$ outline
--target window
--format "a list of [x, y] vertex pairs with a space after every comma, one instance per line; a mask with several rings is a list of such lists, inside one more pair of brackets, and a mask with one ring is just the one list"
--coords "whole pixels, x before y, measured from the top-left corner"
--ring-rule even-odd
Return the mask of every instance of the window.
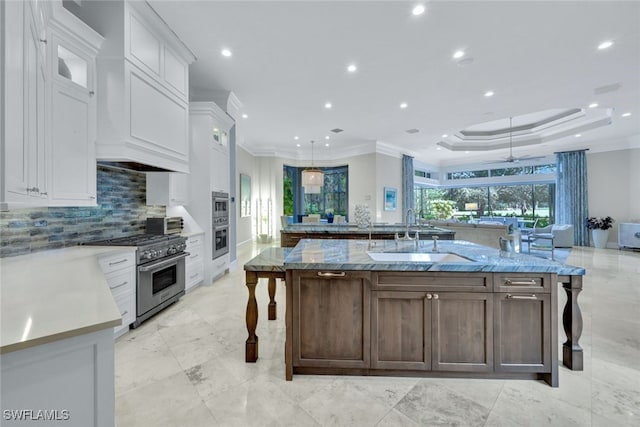
[[320, 214], [322, 218], [326, 218], [326, 214], [331, 210], [334, 215], [342, 215], [346, 217], [348, 214], [348, 166], [343, 166], [327, 168], [320, 168], [324, 174], [324, 184], [321, 189], [321, 193], [304, 193], [301, 186], [301, 173], [305, 168], [294, 167], [285, 165], [283, 172], [283, 199], [284, 215], [294, 215], [294, 222], [301, 222], [299, 217], [310, 214]]

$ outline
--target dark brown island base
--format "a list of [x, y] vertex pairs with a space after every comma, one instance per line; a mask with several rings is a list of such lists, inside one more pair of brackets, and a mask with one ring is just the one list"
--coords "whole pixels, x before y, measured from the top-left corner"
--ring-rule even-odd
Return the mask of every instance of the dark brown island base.
[[370, 228], [360, 228], [354, 225], [344, 224], [313, 224], [306, 223], [302, 224], [291, 224], [281, 230], [281, 247], [295, 247], [298, 242], [303, 239], [369, 239], [370, 235], [372, 239], [385, 240], [394, 240], [396, 234], [400, 237], [404, 237], [408, 230], [409, 237], [414, 239], [417, 231], [420, 240], [432, 240], [435, 236], [440, 240], [453, 240], [455, 237], [455, 232], [450, 230], [436, 227], [420, 226], [411, 226], [407, 229], [406, 225], [375, 225]]
[[[524, 255], [508, 259], [501, 258], [496, 250], [462, 241], [441, 242], [440, 253], [433, 254], [421, 248], [421, 256], [435, 260], [421, 262], [375, 261], [369, 254], [367, 242], [342, 240], [326, 241], [303, 240], [295, 249], [269, 248], [245, 265], [249, 295], [247, 310], [246, 362], [254, 362], [258, 359], [257, 314], [255, 288], [258, 277], [269, 277], [269, 288], [275, 287], [275, 278], [286, 278], [286, 338], [285, 349], [286, 379], [291, 380], [294, 374], [323, 374], [542, 379], [553, 386], [558, 386], [557, 291], [560, 283], [568, 295], [562, 318], [567, 340], [563, 345], [563, 363], [572, 370], [582, 370], [582, 350], [578, 343], [582, 328], [582, 319], [576, 298], [581, 289], [583, 269]], [[378, 242], [375, 251], [385, 254], [396, 250], [392, 242]], [[446, 255], [456, 253], [469, 261], [447, 261]], [[269, 319], [276, 314], [270, 289]]]

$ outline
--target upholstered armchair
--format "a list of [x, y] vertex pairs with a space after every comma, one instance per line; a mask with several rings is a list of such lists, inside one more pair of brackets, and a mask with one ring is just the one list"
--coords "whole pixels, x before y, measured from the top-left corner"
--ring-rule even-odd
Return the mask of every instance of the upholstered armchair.
[[534, 234], [540, 234], [551, 233], [553, 236], [554, 247], [572, 247], [574, 244], [574, 226], [571, 224], [554, 224], [546, 227], [535, 228]]

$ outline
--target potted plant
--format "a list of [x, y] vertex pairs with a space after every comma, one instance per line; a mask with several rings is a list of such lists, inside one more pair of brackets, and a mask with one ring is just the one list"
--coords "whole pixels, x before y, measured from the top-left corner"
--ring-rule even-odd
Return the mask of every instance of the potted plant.
[[327, 222], [329, 223], [333, 223], [334, 217], [333, 209], [328, 209], [324, 212], [326, 213]]
[[590, 217], [585, 219], [585, 225], [588, 229], [592, 230], [592, 239], [595, 247], [601, 249], [605, 248], [608, 241], [609, 231], [612, 227], [612, 225], [615, 221], [612, 217], [608, 216], [604, 217]]

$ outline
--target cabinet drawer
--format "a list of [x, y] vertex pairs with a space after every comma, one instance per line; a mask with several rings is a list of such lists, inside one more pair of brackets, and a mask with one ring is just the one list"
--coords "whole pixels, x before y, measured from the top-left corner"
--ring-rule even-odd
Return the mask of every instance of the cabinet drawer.
[[133, 292], [130, 292], [125, 294], [118, 296], [115, 300], [122, 318], [122, 325], [114, 327], [114, 334], [120, 335], [129, 329], [129, 325], [133, 323], [136, 317], [135, 308], [135, 296]]
[[124, 294], [134, 292], [135, 280], [135, 274], [133, 270], [125, 270], [127, 271], [116, 272], [105, 276], [108, 284], [111, 290], [113, 297], [116, 298]]
[[131, 268], [135, 266], [135, 252], [127, 252], [109, 253], [104, 255], [100, 255], [98, 259], [99, 264], [104, 274], [106, 275], [115, 271], [121, 270], [127, 268]]
[[493, 280], [493, 288], [494, 292], [527, 292], [550, 293], [552, 287], [557, 280], [557, 275], [553, 274], [547, 274], [543, 273], [539, 274], [531, 273], [494, 273]]
[[202, 254], [202, 248], [203, 247], [200, 246], [193, 248], [187, 248], [186, 251], [190, 254], [186, 259], [186, 265], [188, 266], [191, 264], [198, 262], [202, 262], [203, 257]]
[[373, 275], [373, 289], [380, 290], [419, 291], [439, 291], [490, 292], [492, 287], [491, 277], [491, 273], [463, 273], [417, 272], [413, 273], [407, 272], [380, 272]]
[[198, 261], [191, 264], [186, 267], [186, 287], [187, 289], [200, 282], [204, 279], [204, 269], [202, 261]]
[[189, 236], [186, 242], [186, 246], [188, 251], [192, 248], [199, 245], [201, 246], [203, 244], [204, 236], [203, 234], [199, 234], [197, 235]]

